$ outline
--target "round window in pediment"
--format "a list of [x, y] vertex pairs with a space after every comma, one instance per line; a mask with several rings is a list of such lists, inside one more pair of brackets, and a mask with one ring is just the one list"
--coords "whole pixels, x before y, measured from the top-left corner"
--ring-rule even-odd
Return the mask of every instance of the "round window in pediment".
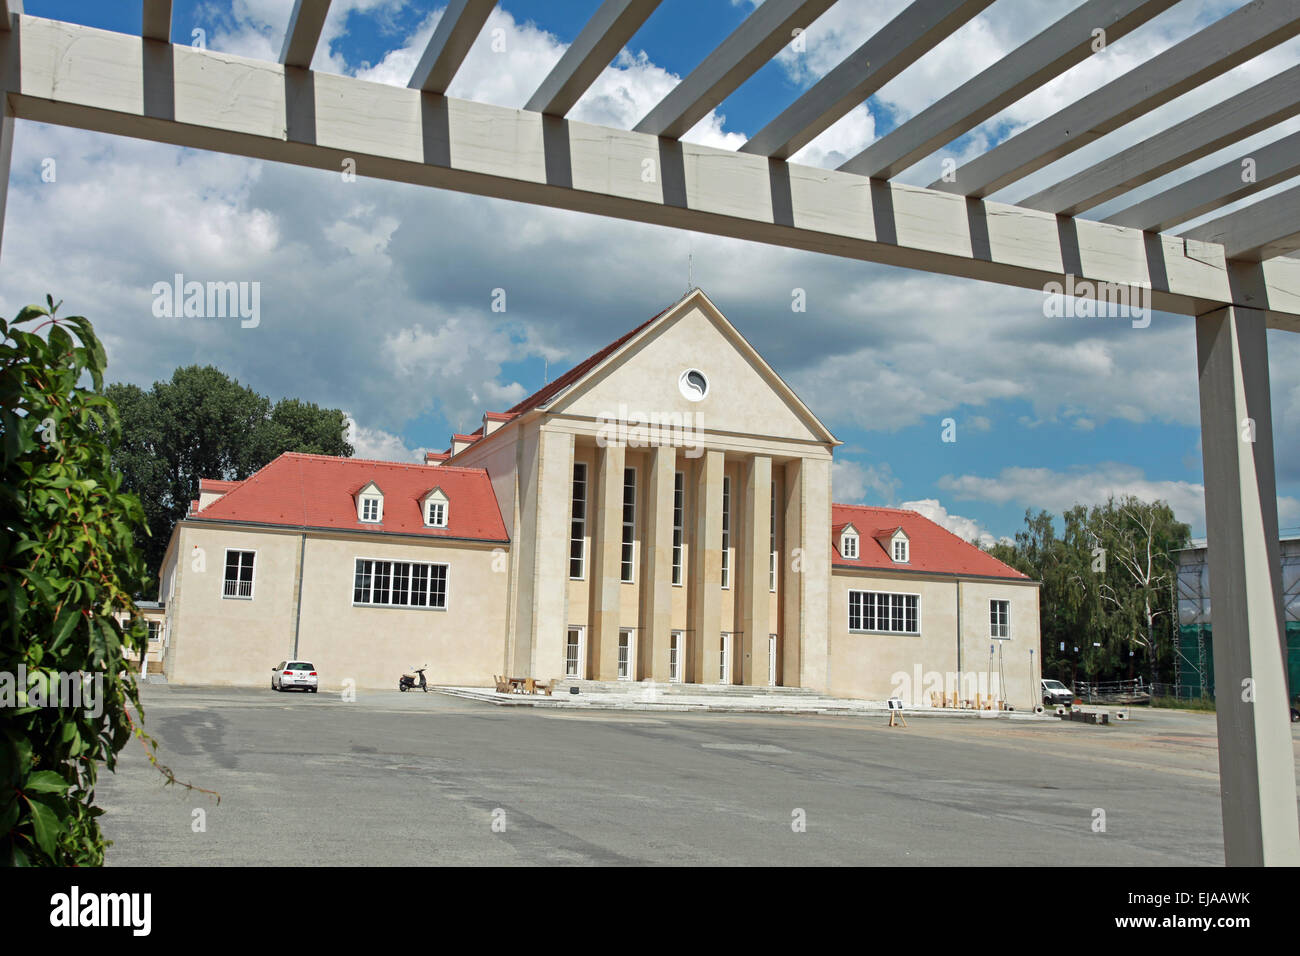
[[708, 380], [702, 372], [697, 369], [687, 369], [679, 376], [679, 389], [682, 395], [690, 401], [695, 402], [703, 400], [707, 395], [709, 388]]

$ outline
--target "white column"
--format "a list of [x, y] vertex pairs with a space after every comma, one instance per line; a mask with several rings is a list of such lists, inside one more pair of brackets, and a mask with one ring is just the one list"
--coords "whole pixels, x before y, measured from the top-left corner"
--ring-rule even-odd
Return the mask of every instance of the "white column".
[[754, 455], [746, 465], [744, 476], [744, 533], [741, 539], [745, 549], [740, 561], [743, 612], [742, 621], [744, 653], [739, 662], [743, 684], [763, 686], [768, 683], [769, 675], [770, 593], [769, 588], [770, 526], [772, 464], [770, 456]]
[[649, 467], [645, 469], [642, 497], [645, 510], [642, 573], [640, 587], [642, 628], [638, 645], [638, 654], [641, 660], [640, 675], [656, 681], [669, 681], [669, 644], [671, 628], [672, 593], [672, 551], [676, 449], [672, 447], [654, 447], [648, 453]]
[[721, 576], [722, 492], [724, 465], [724, 452], [708, 449], [700, 459], [696, 471], [694, 500], [695, 516], [689, 561], [690, 593], [689, 597], [690, 645], [688, 681], [695, 683], [716, 683], [719, 675], [722, 595], [720, 588]]
[[595, 489], [594, 530], [592, 534], [591, 560], [593, 581], [591, 596], [591, 626], [587, 642], [591, 674], [597, 680], [616, 680], [619, 632], [621, 622], [621, 556], [625, 450], [621, 444], [610, 444], [598, 448]]
[[1216, 695], [1222, 813], [1227, 865], [1300, 865], [1300, 826], [1297, 822], [1295, 770], [1286, 681], [1286, 663], [1265, 318], [1261, 312], [1230, 307], [1200, 316], [1196, 319]]

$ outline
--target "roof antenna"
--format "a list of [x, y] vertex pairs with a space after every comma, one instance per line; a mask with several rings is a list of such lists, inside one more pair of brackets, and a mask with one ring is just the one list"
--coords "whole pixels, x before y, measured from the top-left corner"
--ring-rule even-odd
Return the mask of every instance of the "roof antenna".
[[693, 276], [693, 252], [688, 250], [688, 286], [687, 290], [688, 294], [694, 287]]
[[544, 386], [549, 384], [549, 361], [548, 357], [544, 356]]

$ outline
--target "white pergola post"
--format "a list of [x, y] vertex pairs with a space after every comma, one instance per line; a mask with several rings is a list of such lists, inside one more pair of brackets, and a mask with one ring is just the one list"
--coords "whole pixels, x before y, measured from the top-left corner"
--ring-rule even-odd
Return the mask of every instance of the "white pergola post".
[[[15, 123], [15, 115], [6, 93], [0, 96], [0, 247], [2, 247]], [[11, 18], [23, 12], [22, 0], [0, 0], [0, 34], [0, 71], [8, 72], [10, 68], [10, 58], [16, 48], [11, 36]]]
[[1197, 317], [1197, 335], [1209, 571], [1210, 576], [1221, 795], [1226, 864], [1231, 865], [1300, 865], [1300, 836], [1288, 696], [1265, 321], [1261, 313], [1229, 306]]

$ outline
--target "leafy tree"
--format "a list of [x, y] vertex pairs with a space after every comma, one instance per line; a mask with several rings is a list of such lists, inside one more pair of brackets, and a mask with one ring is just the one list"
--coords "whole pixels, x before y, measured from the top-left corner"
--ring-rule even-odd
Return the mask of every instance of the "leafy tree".
[[213, 367], [191, 366], [177, 369], [169, 382], [157, 382], [147, 391], [127, 383], [110, 385], [106, 394], [121, 410], [122, 436], [113, 449], [113, 460], [124, 476], [125, 488], [136, 493], [144, 504], [151, 535], [144, 548], [150, 574], [156, 576], [175, 522], [183, 518], [191, 501], [197, 499], [200, 478], [242, 480], [287, 450], [348, 457], [354, 452], [345, 437], [346, 416], [342, 412], [290, 397], [274, 403]]
[[1130, 651], [1140, 650], [1147, 661], [1148, 676], [1153, 682], [1172, 660], [1172, 647], [1160, 639], [1172, 617], [1171, 584], [1177, 571], [1172, 552], [1187, 545], [1191, 529], [1177, 520], [1166, 501], [1146, 502], [1131, 496], [1092, 506], [1076, 505], [1061, 516], [1059, 537], [1053, 517], [1045, 511], [1026, 512], [1024, 529], [1017, 533], [1015, 545], [998, 544], [989, 549], [994, 556], [1040, 581], [1042, 658], [1043, 674], [1070, 682], [1076, 678], [1079, 666], [1088, 679], [1103, 680], [1134, 676]]
[[[119, 431], [116, 409], [103, 393], [104, 351], [85, 317], [56, 318], [52, 298], [47, 307], [27, 306], [9, 324], [0, 318], [0, 470], [0, 596], [5, 612], [0, 619], [0, 670], [8, 683], [0, 692], [14, 696], [0, 711], [0, 864], [99, 865], [107, 845], [99, 828], [94, 791], [100, 763], [111, 770], [133, 727], [127, 704], [138, 706], [137, 689], [123, 651], [147, 648], [147, 632], [131, 598], [147, 577], [135, 536], [147, 534], [141, 501], [125, 490], [111, 463], [110, 444]], [[58, 691], [73, 693], [82, 690], [81, 705], [73, 707]], [[125, 629], [114, 617], [120, 612], [128, 616]], [[77, 386], [88, 374], [92, 388]]]

